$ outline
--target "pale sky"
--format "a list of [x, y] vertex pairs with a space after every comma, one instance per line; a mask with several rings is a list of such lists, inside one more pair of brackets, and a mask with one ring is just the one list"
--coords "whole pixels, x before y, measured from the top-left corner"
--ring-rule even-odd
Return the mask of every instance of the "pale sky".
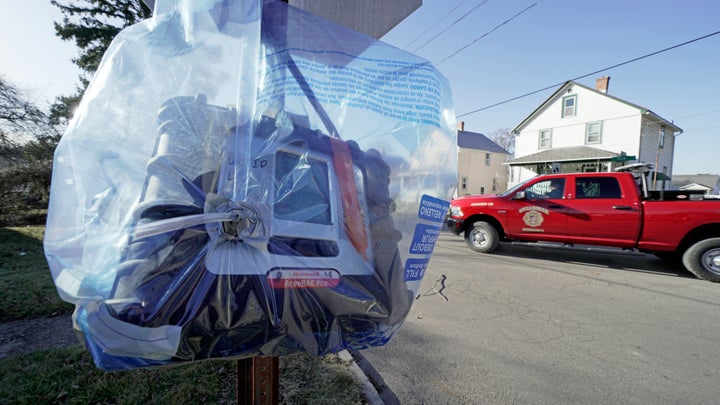
[[[720, 1], [713, 0], [425, 0], [423, 6], [382, 38], [385, 42], [410, 51], [433, 62], [450, 81], [458, 120], [466, 121], [465, 130], [489, 134], [500, 128], [514, 128], [556, 90], [558, 86], [521, 99], [469, 115], [463, 114], [566, 81], [688, 41], [720, 31]], [[720, 34], [613, 69], [604, 71], [576, 81], [594, 89], [596, 77], [610, 75], [609, 94], [649, 109], [680, 127], [684, 131], [676, 140], [673, 174], [720, 173], [718, 150], [720, 133]], [[419, 36], [458, 5], [457, 9], [424, 35]], [[415, 50], [448, 26], [448, 30], [417, 51]], [[473, 41], [477, 41], [444, 62], [440, 62]]]
[[50, 4], [49, 0], [0, 0], [0, 56], [0, 75], [28, 93], [31, 100], [44, 107], [58, 96], [74, 94], [80, 70], [69, 60], [77, 56], [77, 48], [71, 43], [63, 41], [55, 35], [53, 22], [61, 20], [62, 16], [58, 9]]
[[[467, 113], [657, 51], [720, 31], [720, 0], [424, 0], [424, 5], [381, 39], [387, 43], [412, 52], [433, 62], [450, 81], [458, 120], [466, 121], [466, 130], [489, 134], [500, 128], [512, 129], [554, 92], [557, 87], [472, 114]], [[594, 88], [595, 78], [604, 75], [611, 76], [609, 94], [649, 109], [683, 129], [684, 133], [677, 138], [673, 174], [720, 173], [720, 161], [717, 154], [720, 131], [720, 38], [720, 34], [578, 80], [582, 84]], [[56, 96], [73, 94], [79, 71], [69, 60], [77, 55], [76, 47], [55, 37], [53, 21], [60, 21], [61, 13], [46, 0], [0, 0], [0, 75], [28, 93], [41, 106], [47, 106]]]

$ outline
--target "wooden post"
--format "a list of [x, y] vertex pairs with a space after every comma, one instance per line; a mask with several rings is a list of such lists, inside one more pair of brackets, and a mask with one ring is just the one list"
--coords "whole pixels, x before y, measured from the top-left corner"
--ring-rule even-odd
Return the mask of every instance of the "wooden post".
[[261, 357], [256, 357], [241, 359], [236, 361], [236, 403], [239, 405], [277, 405], [279, 401], [279, 357], [275, 356]]
[[[239, 405], [277, 405], [279, 402], [279, 357], [275, 356], [270, 356], [264, 357], [256, 356], [256, 357], [241, 359], [236, 361], [236, 403]], [[287, 3], [289, 0], [281, 0]], [[284, 16], [285, 22], [288, 18]]]

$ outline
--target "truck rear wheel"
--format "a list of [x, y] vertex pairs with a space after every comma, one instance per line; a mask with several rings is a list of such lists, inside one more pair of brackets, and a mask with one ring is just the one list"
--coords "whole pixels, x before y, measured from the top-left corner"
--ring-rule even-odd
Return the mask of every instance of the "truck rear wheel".
[[697, 242], [685, 251], [682, 258], [684, 266], [691, 272], [701, 279], [714, 282], [720, 282], [720, 238], [712, 238]]
[[490, 253], [496, 249], [499, 241], [498, 231], [489, 223], [483, 221], [479, 221], [472, 224], [472, 227], [465, 233], [465, 240], [468, 246], [474, 251], [481, 253]]

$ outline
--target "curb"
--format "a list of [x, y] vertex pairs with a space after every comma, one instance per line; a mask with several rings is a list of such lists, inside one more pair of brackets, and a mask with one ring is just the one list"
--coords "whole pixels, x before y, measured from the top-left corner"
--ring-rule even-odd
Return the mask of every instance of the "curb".
[[378, 392], [365, 373], [359, 366], [352, 355], [346, 350], [342, 350], [336, 354], [340, 359], [348, 364], [348, 368], [354, 375], [356, 379], [360, 382], [363, 387], [363, 392], [365, 397], [369, 404], [374, 405], [385, 405]]
[[[380, 374], [374, 368], [370, 362], [365, 359], [359, 351], [344, 351], [340, 353], [348, 353], [351, 357], [352, 363], [362, 375], [359, 379], [364, 383], [365, 389], [369, 403], [374, 405], [378, 404], [383, 405], [400, 405], [400, 401], [391, 389], [385, 382]], [[367, 394], [369, 390], [372, 394]], [[344, 359], [346, 357], [340, 357]]]

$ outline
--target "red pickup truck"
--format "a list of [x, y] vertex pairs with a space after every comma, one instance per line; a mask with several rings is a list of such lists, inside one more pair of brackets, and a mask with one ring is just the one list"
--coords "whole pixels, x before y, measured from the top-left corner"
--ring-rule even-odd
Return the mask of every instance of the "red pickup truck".
[[447, 226], [458, 235], [462, 234], [471, 250], [482, 253], [489, 253], [496, 249], [499, 241], [555, 242], [567, 244], [597, 245], [639, 250], [665, 259], [680, 260], [689, 271], [704, 280], [720, 282], [720, 200], [698, 194], [674, 191], [647, 191], [647, 167], [642, 171], [558, 174], [541, 175], [522, 183], [499, 195], [474, 195], [461, 197], [452, 201]]

